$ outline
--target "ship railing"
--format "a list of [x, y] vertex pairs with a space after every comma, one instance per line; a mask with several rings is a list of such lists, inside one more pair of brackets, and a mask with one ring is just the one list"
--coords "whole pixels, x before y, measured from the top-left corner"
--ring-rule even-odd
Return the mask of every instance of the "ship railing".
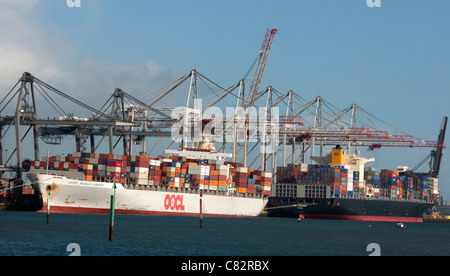
[[346, 195], [341, 195], [336, 198], [351, 199], [359, 199], [372, 200], [391, 201], [403, 202], [420, 203], [428, 203], [431, 201], [420, 200], [422, 199], [415, 199], [393, 198], [382, 196], [384, 197], [372, 197], [362, 196], [358, 196], [350, 195], [352, 196]]
[[[168, 187], [155, 186], [143, 185], [135, 185], [123, 184], [125, 189], [135, 190], [152, 191], [164, 192], [173, 193], [181, 193], [200, 194], [201, 190], [199, 189], [176, 188]], [[203, 194], [206, 195], [228, 196], [231, 197], [254, 198], [262, 198], [265, 196], [261, 193], [249, 194], [240, 194], [238, 193], [230, 195], [225, 191], [221, 191], [203, 190]]]

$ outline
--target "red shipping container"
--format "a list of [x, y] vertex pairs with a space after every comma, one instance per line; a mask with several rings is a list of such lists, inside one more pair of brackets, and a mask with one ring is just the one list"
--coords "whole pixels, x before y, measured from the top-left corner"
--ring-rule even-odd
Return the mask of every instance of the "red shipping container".
[[137, 156], [136, 158], [136, 162], [148, 162], [150, 161], [150, 157], [144, 156]]
[[236, 183], [236, 186], [239, 188], [247, 188], [248, 187], [248, 183], [244, 182], [246, 183], [243, 182], [241, 183]]

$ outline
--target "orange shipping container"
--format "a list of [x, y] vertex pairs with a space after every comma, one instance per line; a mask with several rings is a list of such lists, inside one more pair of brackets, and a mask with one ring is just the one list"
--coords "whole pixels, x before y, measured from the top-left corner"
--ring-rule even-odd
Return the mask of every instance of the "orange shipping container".
[[210, 175], [219, 175], [219, 171], [215, 170], [211, 170], [210, 173]]
[[218, 183], [219, 186], [227, 186], [227, 182], [226, 184], [227, 181], [219, 180]]
[[210, 180], [209, 185], [212, 186], [218, 186], [219, 182], [220, 181], [214, 180]]
[[167, 172], [166, 176], [169, 177], [176, 177], [176, 173], [174, 172]]
[[22, 192], [23, 195], [34, 195], [34, 191], [36, 190], [33, 189], [23, 189]]
[[239, 193], [243, 194], [247, 193], [247, 188], [239, 188], [238, 191]]

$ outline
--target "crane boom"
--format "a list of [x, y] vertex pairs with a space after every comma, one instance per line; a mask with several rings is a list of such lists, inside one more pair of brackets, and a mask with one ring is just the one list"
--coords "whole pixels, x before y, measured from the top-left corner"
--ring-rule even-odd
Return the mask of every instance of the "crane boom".
[[[441, 161], [443, 153], [443, 147], [437, 147], [435, 153], [434, 159], [434, 163], [432, 168], [432, 172], [430, 173], [432, 177], [437, 177], [439, 173], [440, 169]], [[448, 117], [446, 115], [443, 120], [443, 121], [438, 139], [438, 143], [444, 145], [444, 143], [446, 131], [448, 121]]]
[[249, 91], [249, 95], [252, 95], [251, 104], [252, 106], [256, 100], [259, 88], [266, 65], [271, 48], [273, 43], [274, 37], [277, 33], [279, 29], [271, 29], [273, 30], [268, 29], [266, 32], [262, 47], [258, 57], [257, 63], [252, 78], [250, 85]]

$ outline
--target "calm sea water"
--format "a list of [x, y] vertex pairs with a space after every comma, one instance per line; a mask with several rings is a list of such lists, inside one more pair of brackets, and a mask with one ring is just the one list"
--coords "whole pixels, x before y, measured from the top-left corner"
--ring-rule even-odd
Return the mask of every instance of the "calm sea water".
[[46, 214], [19, 212], [0, 212], [0, 256], [69, 256], [73, 251], [67, 251], [68, 244], [78, 244], [82, 256], [301, 256], [369, 256], [372, 251], [367, 251], [368, 244], [378, 243], [381, 256], [399, 255], [406, 256], [450, 255], [450, 224], [408, 224], [406, 229], [396, 228], [395, 223], [315, 220], [305, 220], [299, 223], [295, 219], [277, 218], [204, 218], [203, 229], [199, 228], [199, 219], [195, 217], [172, 217], [116, 215], [114, 241], [110, 242], [108, 238], [109, 215], [61, 214], [51, 214], [50, 225], [46, 224]]

